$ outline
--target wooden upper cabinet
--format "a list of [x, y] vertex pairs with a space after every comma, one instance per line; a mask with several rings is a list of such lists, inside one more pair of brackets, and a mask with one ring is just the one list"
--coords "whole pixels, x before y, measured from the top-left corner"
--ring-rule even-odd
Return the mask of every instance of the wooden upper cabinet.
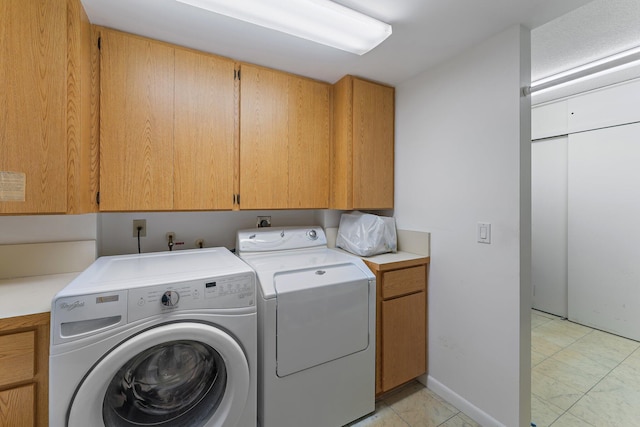
[[288, 93], [289, 75], [272, 70], [243, 64], [241, 68], [240, 111], [240, 206], [244, 209], [258, 209], [262, 208], [279, 209], [288, 207]]
[[175, 172], [174, 187], [174, 210], [233, 209], [235, 151], [234, 146], [236, 138], [234, 111], [235, 99], [234, 61], [182, 49], [176, 49], [175, 58], [175, 133], [173, 155]]
[[100, 115], [100, 209], [104, 211], [147, 210], [173, 210], [173, 186], [174, 174], [173, 151], [174, 115], [174, 59], [175, 49], [165, 44], [110, 30], [101, 30]]
[[67, 1], [27, 0], [1, 0], [0, 9], [0, 112], [0, 213], [65, 213], [67, 209], [67, 129], [66, 125], [67, 25]]
[[289, 127], [288, 150], [289, 190], [289, 208], [329, 208], [329, 174], [330, 170], [329, 161], [330, 157], [329, 153], [331, 136], [331, 90], [329, 85], [322, 83], [292, 76], [290, 80], [289, 97]]
[[394, 207], [394, 140], [395, 92], [393, 87], [385, 86], [350, 76], [346, 76], [334, 85], [333, 111], [334, 115], [334, 128], [332, 173], [331, 209], [389, 209]]
[[241, 70], [240, 163], [240, 208], [245, 209], [328, 208], [330, 131], [331, 127], [330, 104], [330, 85], [277, 71], [250, 65], [243, 65]]

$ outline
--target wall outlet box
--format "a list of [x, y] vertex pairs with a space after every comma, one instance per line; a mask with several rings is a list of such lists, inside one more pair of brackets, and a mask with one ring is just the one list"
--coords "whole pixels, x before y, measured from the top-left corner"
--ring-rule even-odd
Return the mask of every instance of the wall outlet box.
[[141, 227], [140, 233], [140, 237], [146, 237], [146, 219], [137, 219], [133, 220], [133, 237], [138, 237], [138, 227]]

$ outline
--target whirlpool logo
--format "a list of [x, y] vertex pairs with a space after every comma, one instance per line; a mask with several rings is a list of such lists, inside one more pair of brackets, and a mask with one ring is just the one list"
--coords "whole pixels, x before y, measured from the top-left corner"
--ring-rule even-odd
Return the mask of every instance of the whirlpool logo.
[[71, 303], [64, 302], [60, 304], [60, 308], [68, 311], [75, 310], [73, 309], [84, 307], [85, 303], [84, 301], [77, 300]]

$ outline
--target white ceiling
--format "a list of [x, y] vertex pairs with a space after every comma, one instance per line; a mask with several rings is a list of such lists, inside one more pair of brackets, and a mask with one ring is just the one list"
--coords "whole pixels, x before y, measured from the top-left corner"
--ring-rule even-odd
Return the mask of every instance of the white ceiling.
[[[208, 12], [171, 0], [81, 0], [92, 23], [109, 27], [213, 53], [243, 61], [283, 70], [333, 83], [347, 73], [395, 85], [467, 49], [490, 36], [519, 23], [535, 28], [587, 3], [591, 0], [336, 0], [336, 2], [389, 23], [394, 27], [392, 36], [372, 51], [362, 56], [358, 56]], [[550, 57], [536, 73], [543, 73], [559, 60], [566, 59], [560, 49], [555, 49], [555, 57]], [[616, 1], [638, 3], [638, 0], [601, 0], [605, 2]], [[556, 47], [553, 40], [546, 40], [544, 46]], [[552, 37], [558, 34], [554, 28]]]
[[532, 30], [532, 80], [536, 80], [636, 47], [640, 46], [640, 0], [596, 0], [580, 8]]

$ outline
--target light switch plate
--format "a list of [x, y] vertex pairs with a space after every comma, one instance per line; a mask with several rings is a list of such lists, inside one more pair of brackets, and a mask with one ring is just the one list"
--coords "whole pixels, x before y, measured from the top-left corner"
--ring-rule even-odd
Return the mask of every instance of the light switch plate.
[[491, 224], [489, 223], [478, 223], [477, 226], [477, 242], [480, 243], [490, 244], [491, 242]]

